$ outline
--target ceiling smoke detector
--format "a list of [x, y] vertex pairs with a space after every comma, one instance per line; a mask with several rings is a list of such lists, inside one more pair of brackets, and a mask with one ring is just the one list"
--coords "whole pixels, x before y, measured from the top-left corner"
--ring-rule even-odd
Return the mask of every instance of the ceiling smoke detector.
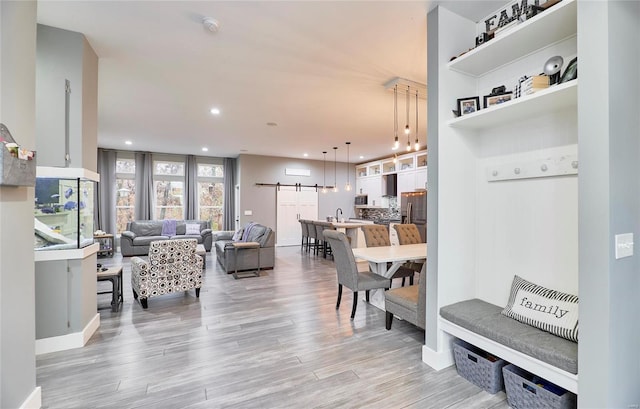
[[220, 24], [218, 21], [210, 17], [205, 17], [202, 22], [205, 28], [211, 32], [216, 33], [218, 32]]

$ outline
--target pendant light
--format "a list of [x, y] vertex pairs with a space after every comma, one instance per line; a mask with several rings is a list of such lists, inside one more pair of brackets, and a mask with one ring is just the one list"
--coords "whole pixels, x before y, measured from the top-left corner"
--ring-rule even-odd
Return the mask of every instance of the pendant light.
[[345, 187], [345, 191], [351, 191], [352, 188], [350, 184], [350, 170], [349, 153], [349, 149], [351, 142], [345, 142], [345, 143], [347, 147], [347, 181]]
[[327, 193], [326, 182], [326, 157], [327, 151], [323, 151], [323, 186], [321, 192], [326, 194]]
[[406, 150], [409, 151], [411, 150], [410, 137], [409, 115], [410, 105], [410, 86], [407, 86], [406, 101], [406, 120], [405, 133], [407, 136], [407, 145]]
[[416, 98], [415, 107], [416, 111], [415, 120], [415, 135], [416, 135], [414, 147], [415, 151], [417, 151], [420, 149], [420, 145], [418, 137], [418, 90], [416, 90]]
[[333, 147], [334, 151], [334, 185], [333, 190], [334, 192], [338, 192], [337, 181], [337, 151], [338, 147]]
[[397, 98], [397, 83], [394, 87], [394, 137], [395, 135], [394, 144], [392, 150], [396, 150], [399, 148], [398, 127], [398, 119]]

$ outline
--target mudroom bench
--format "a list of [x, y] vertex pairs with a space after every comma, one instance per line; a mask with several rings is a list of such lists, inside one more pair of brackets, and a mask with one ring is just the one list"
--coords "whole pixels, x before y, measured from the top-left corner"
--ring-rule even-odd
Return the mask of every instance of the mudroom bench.
[[547, 380], [565, 389], [577, 394], [578, 384], [578, 344], [515, 320], [501, 314], [503, 308], [478, 299], [471, 299], [440, 308], [439, 327], [445, 332], [467, 342]]

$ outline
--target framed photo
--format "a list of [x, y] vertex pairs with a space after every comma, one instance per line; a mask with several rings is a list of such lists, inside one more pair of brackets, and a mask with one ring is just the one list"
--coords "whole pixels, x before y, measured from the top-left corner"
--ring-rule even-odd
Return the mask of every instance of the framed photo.
[[496, 95], [490, 95], [484, 96], [484, 108], [486, 108], [503, 103], [509, 101], [513, 99], [513, 93], [511, 92], [507, 92], [502, 94]]
[[460, 116], [465, 116], [463, 115], [474, 113], [480, 109], [480, 101], [478, 95], [473, 97], [469, 97], [457, 99], [458, 113], [459, 111]]

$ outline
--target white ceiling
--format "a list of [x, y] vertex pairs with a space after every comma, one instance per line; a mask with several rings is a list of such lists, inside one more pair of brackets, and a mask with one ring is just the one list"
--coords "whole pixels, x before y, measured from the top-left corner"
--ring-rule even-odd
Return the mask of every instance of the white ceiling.
[[[365, 160], [390, 155], [393, 138], [393, 94], [382, 85], [397, 76], [426, 84], [426, 14], [435, 2], [423, 1], [291, 1], [69, 1], [39, 0], [38, 5], [38, 23], [83, 33], [99, 57], [98, 143], [99, 147], [229, 157], [243, 153], [300, 158], [306, 152], [313, 159], [322, 159], [322, 150], [331, 153], [333, 145], [340, 147], [338, 160], [346, 160], [345, 141], [351, 141], [351, 162], [363, 154]], [[476, 21], [506, 2], [500, 1], [447, 1], [446, 7]], [[426, 100], [419, 100], [419, 139], [426, 144]], [[221, 23], [219, 33], [210, 33], [201, 23], [204, 16], [213, 17]], [[399, 96], [399, 129], [405, 126], [404, 96]], [[410, 124], [414, 128], [415, 96], [411, 101]], [[208, 113], [211, 107], [218, 107], [222, 112], [217, 118]], [[124, 140], [134, 141], [132, 146], [125, 146]], [[277, 126], [267, 126], [267, 122], [276, 122]], [[200, 150], [209, 147], [207, 154]]]

